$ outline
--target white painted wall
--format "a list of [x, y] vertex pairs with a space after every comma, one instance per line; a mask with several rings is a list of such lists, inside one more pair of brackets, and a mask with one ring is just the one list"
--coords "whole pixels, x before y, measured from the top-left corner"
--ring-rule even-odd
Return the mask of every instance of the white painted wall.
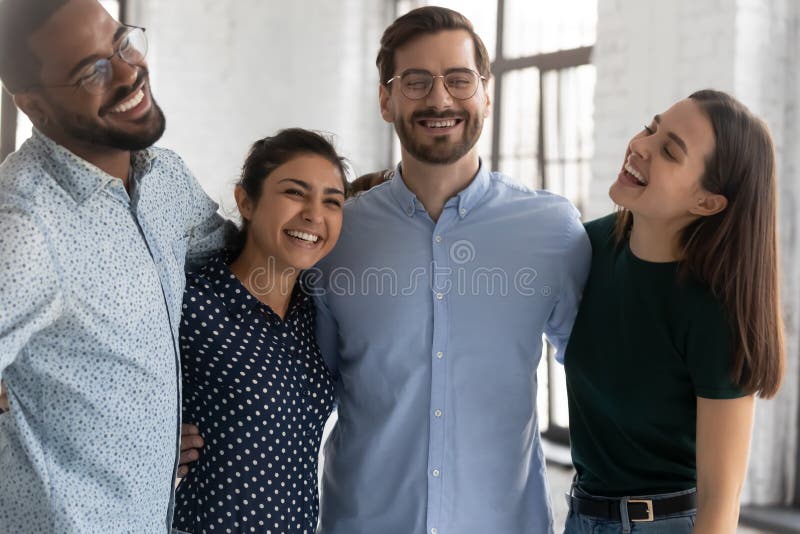
[[793, 0], [673, 0], [669, 2], [644, 2], [640, 0], [599, 0], [598, 37], [594, 57], [598, 75], [595, 102], [596, 149], [587, 215], [591, 219], [614, 209], [606, 193], [618, 173], [628, 140], [654, 115], [695, 90], [710, 87], [733, 93], [766, 122], [771, 129], [777, 152], [780, 195], [780, 235], [782, 247], [782, 297], [787, 336], [788, 364], [783, 389], [775, 400], [758, 403], [748, 479], [742, 496], [745, 504], [782, 504], [790, 498], [795, 480], [797, 450], [800, 336], [800, 134], [798, 130], [800, 95], [800, 3]]
[[735, 4], [729, 0], [672, 0], [668, 2], [645, 2], [634, 0], [598, 0], [598, 37], [592, 62], [598, 67], [595, 103], [595, 152], [592, 183], [586, 217], [593, 218], [612, 211], [613, 206], [607, 194], [621, 167], [628, 140], [657, 114], [695, 90], [708, 87], [732, 91], [734, 83], [733, 63]]
[[127, 22], [146, 27], [150, 45], [149, 57], [154, 95], [166, 113], [168, 128], [160, 144], [181, 154], [211, 197], [222, 204], [225, 212], [233, 213], [232, 188], [251, 142], [286, 127], [297, 126], [335, 133], [340, 152], [351, 160], [357, 174], [387, 168], [392, 131], [380, 118], [377, 97], [377, 70], [374, 63], [381, 33], [394, 16], [391, 0], [286, 0], [130, 0]]

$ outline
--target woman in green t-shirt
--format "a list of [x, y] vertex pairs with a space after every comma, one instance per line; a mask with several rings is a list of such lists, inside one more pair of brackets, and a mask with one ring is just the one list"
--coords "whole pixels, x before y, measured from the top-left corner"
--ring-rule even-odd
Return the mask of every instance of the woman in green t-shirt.
[[657, 116], [629, 142], [620, 174], [608, 193], [621, 210], [585, 225], [593, 247], [592, 267], [565, 358], [569, 399], [572, 454], [577, 474], [571, 493], [566, 533], [689, 532], [715, 534], [734, 533], [738, 519], [739, 495], [745, 475], [753, 416], [754, 396], [773, 397], [780, 384], [784, 363], [777, 268], [775, 157], [768, 127], [735, 99], [721, 91], [698, 91]]

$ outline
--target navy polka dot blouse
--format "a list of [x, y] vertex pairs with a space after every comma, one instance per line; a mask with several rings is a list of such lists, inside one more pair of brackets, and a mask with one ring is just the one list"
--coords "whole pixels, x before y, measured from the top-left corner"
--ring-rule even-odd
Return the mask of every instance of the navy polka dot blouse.
[[205, 441], [201, 456], [177, 489], [174, 527], [194, 534], [219, 532], [296, 533], [314, 533], [318, 512], [317, 479], [318, 452], [324, 426], [333, 406], [333, 384], [315, 341], [313, 301], [297, 284], [284, 320], [250, 294], [229, 269], [226, 256], [220, 254], [194, 275], [187, 276], [180, 335], [184, 395], [183, 404], [184, 422], [197, 424]]

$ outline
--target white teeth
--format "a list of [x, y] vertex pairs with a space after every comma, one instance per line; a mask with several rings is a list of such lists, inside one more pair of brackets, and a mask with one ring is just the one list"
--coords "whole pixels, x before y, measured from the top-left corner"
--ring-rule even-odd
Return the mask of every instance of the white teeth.
[[286, 233], [291, 236], [308, 242], [315, 243], [321, 238], [316, 235], [304, 232], [297, 231], [293, 230], [288, 230]]
[[624, 167], [627, 172], [636, 178], [639, 183], [643, 185], [647, 185], [647, 181], [630, 163], [626, 162]]
[[443, 128], [452, 127], [456, 125], [456, 120], [450, 119], [452, 120], [433, 120], [425, 121], [427, 127], [432, 128]]
[[132, 97], [118, 105], [110, 110], [111, 113], [122, 113], [130, 110], [139, 105], [144, 98], [144, 92], [140, 88]]

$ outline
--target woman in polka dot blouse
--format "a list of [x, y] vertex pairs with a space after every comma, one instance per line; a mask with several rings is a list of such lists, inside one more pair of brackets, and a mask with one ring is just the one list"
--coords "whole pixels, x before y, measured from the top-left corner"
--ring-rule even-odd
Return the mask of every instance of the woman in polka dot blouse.
[[238, 251], [218, 255], [197, 272], [187, 276], [180, 335], [183, 381], [183, 421], [198, 425], [205, 442], [200, 457], [177, 488], [174, 526], [179, 530], [196, 534], [217, 532], [314, 533], [318, 516], [317, 459], [323, 428], [333, 405], [333, 384], [314, 338], [314, 309], [312, 300], [303, 287], [302, 273], [331, 251], [339, 236], [346, 185], [344, 164], [328, 141], [316, 133], [290, 128], [253, 144], [234, 194], [243, 222]]

